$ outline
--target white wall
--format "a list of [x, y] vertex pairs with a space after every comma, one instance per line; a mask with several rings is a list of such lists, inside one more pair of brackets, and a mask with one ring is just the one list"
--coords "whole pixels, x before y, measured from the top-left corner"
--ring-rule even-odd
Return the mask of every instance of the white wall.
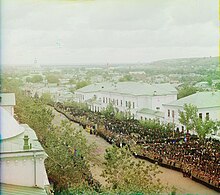
[[0, 106], [2, 107], [6, 110], [13, 116], [14, 116], [14, 106]]
[[[5, 158], [1, 159], [1, 173], [0, 182], [3, 183], [16, 185], [27, 186], [31, 186], [29, 187], [35, 186], [34, 175], [34, 158], [33, 156], [31, 157], [25, 157], [9, 158]], [[49, 184], [44, 164], [44, 159], [46, 158], [42, 155], [36, 157], [36, 185], [41, 188], [44, 188], [44, 186]]]
[[[181, 131], [181, 129], [183, 125], [179, 122], [179, 114], [178, 110], [183, 111], [183, 107], [171, 106], [164, 106], [164, 110], [165, 110], [164, 114], [164, 118], [166, 123], [173, 123], [173, 121], [176, 125], [176, 127], [179, 127]], [[216, 108], [208, 108], [198, 109], [198, 114], [201, 113], [202, 113], [202, 118], [205, 119], [206, 117], [206, 113], [209, 113], [209, 118], [214, 121], [219, 120], [220, 120], [220, 106], [219, 108], [215, 107]], [[173, 120], [172, 113], [173, 109], [174, 111], [174, 120]], [[168, 108], [170, 111], [170, 117], [168, 117]]]

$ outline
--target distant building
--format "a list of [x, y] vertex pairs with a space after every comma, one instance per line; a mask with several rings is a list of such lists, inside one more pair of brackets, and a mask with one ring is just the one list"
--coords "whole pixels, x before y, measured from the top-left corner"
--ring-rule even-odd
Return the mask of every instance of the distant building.
[[166, 122], [169, 123], [175, 123], [177, 127], [181, 130], [185, 128], [179, 121], [179, 111], [183, 111], [184, 104], [191, 104], [197, 107], [198, 109], [198, 113], [200, 118], [204, 119], [206, 118], [211, 119], [215, 121], [220, 121], [220, 91], [215, 91], [217, 92], [199, 92], [180, 99], [172, 102], [163, 104], [163, 106], [165, 109], [165, 113], [164, 117]]
[[124, 82], [114, 83], [106, 82], [104, 83], [99, 83], [90, 85], [77, 90], [75, 93], [77, 97], [77, 102], [83, 102], [87, 103], [92, 111], [100, 111], [106, 108], [109, 103], [112, 103], [119, 111], [138, 119], [151, 119], [158, 118], [163, 121], [163, 115], [164, 109], [162, 104], [167, 103], [173, 101], [177, 99], [177, 90], [170, 84], [154, 84], [152, 85], [144, 83], [138, 82]]
[[[0, 131], [0, 136], [1, 146], [0, 157], [1, 175], [0, 179], [1, 187], [1, 192], [4, 194], [38, 194], [47, 195], [45, 187], [48, 187], [49, 183], [46, 171], [44, 164], [44, 160], [46, 159], [47, 155], [38, 140], [34, 130], [30, 128], [27, 124], [19, 124], [13, 117], [11, 112], [0, 106], [0, 114], [1, 118]], [[3, 102], [5, 102], [5, 94], [0, 96], [3, 97]]]

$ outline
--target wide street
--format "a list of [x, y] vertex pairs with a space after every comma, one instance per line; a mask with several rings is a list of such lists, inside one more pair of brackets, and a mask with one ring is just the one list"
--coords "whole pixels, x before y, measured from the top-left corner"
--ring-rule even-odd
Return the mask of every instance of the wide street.
[[[200, 194], [215, 195], [219, 194], [219, 193], [207, 187], [196, 182], [191, 180], [190, 178], [184, 177], [183, 177], [182, 173], [162, 167], [159, 166], [159, 170], [163, 172], [157, 176], [160, 178], [163, 184], [167, 184], [171, 187], [174, 186], [177, 190], [178, 188], [177, 193], [184, 194], [188, 193], [193, 194]], [[109, 147], [111, 147], [111, 145], [103, 139], [94, 135], [90, 135], [89, 133], [82, 129], [82, 127], [77, 124], [72, 122], [72, 126], [76, 128], [81, 129], [83, 134], [86, 138], [89, 144], [95, 143], [96, 147], [97, 147], [95, 152], [94, 150], [94, 155], [90, 162], [91, 166], [91, 171], [95, 179], [97, 179], [102, 185], [106, 185], [105, 179], [102, 177], [100, 175], [103, 169], [104, 156], [105, 150]], [[66, 119], [65, 116], [64, 116], [53, 109], [53, 113], [55, 116], [53, 122], [54, 125], [59, 125], [61, 121], [62, 120]], [[145, 160], [147, 166], [148, 165], [153, 164]], [[136, 159], [134, 158], [134, 160], [138, 160]]]

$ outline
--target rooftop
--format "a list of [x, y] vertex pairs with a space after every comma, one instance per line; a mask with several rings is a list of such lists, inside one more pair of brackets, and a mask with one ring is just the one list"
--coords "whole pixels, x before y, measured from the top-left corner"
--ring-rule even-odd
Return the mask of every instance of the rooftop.
[[29, 194], [34, 195], [47, 195], [46, 191], [43, 189], [35, 187], [30, 187], [20, 186], [8, 184], [2, 184], [1, 182], [1, 187], [0, 194], [5, 195], [31, 195]]
[[15, 94], [13, 93], [0, 93], [0, 106], [14, 106], [15, 104]]
[[144, 95], [148, 96], [159, 95], [164, 95], [177, 94], [177, 92], [176, 88], [172, 85], [168, 83], [160, 84], [150, 84], [138, 82], [122, 82], [114, 83], [106, 82], [104, 83], [98, 83], [90, 85], [87, 86], [77, 90], [76, 92], [90, 93], [93, 92], [107, 92], [125, 94], [134, 95], [138, 95], [142, 96]]
[[18, 135], [24, 132], [24, 128], [18, 124], [18, 122], [14, 119], [12, 115], [2, 107], [0, 107], [0, 117], [1, 121], [0, 130], [0, 140], [2, 140], [10, 138]]
[[[1, 140], [1, 155], [10, 153], [18, 153], [32, 151], [42, 151], [42, 153], [44, 149], [42, 147], [33, 129], [31, 129], [28, 125], [24, 124], [23, 125], [19, 125], [24, 129], [24, 132], [14, 137], [7, 139]], [[23, 149], [24, 142], [23, 137], [24, 139], [24, 135], [28, 135], [29, 141], [29, 145], [31, 142], [32, 146], [32, 149], [26, 150]]]
[[146, 108], [144, 108], [140, 110], [139, 109], [138, 113], [147, 114], [159, 117], [164, 117], [164, 113], [160, 111], [153, 110]]
[[172, 102], [167, 104], [163, 104], [166, 106], [166, 105], [175, 106], [183, 107], [185, 103], [186, 104], [191, 104], [197, 107], [198, 108], [205, 108], [216, 107], [220, 107], [220, 91], [215, 91], [217, 92], [198, 92], [194, 94], [188, 96]]

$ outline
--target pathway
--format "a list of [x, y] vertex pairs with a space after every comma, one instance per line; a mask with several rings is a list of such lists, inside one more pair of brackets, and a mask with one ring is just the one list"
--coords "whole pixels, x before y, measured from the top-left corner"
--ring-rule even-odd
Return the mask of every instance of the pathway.
[[[169, 169], [162, 167], [159, 166], [159, 171], [160, 169], [163, 173], [159, 174], [158, 176], [161, 180], [163, 184], [168, 184], [169, 186], [173, 186], [178, 189], [177, 192], [181, 194], [187, 194], [185, 193], [204, 195], [218, 195], [219, 193], [213, 190], [186, 177], [183, 177], [182, 173]], [[91, 135], [83, 129], [82, 133], [86, 138], [89, 144], [95, 143], [97, 147], [96, 152], [95, 150], [96, 156], [95, 154], [92, 160], [91, 158], [91, 171], [95, 179], [97, 179], [101, 184], [106, 185], [105, 179], [102, 177], [100, 175], [103, 169], [104, 154], [106, 149], [111, 146], [110, 144], [100, 137], [94, 136], [96, 135]], [[53, 112], [55, 115], [53, 122], [55, 125], [59, 125], [61, 121], [62, 120], [66, 117], [62, 115], [53, 109]], [[79, 128], [83, 128], [76, 123], [72, 122], [73, 127]], [[145, 161], [147, 165], [153, 164], [151, 162]]]

